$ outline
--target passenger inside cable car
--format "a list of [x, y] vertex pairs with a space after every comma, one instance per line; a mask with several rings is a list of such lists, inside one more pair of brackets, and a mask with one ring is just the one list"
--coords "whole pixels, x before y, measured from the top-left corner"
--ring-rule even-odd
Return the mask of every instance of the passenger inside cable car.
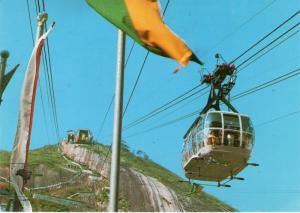
[[221, 145], [222, 143], [222, 130], [210, 130], [207, 141], [208, 146], [209, 145]]

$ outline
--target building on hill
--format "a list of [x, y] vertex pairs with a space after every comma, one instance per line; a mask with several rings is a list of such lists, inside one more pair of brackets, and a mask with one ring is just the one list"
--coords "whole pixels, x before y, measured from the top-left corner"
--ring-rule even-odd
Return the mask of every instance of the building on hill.
[[71, 130], [67, 131], [67, 137], [66, 141], [69, 143], [74, 143], [89, 144], [93, 144], [93, 137], [92, 132], [88, 129], [78, 129], [78, 131]]

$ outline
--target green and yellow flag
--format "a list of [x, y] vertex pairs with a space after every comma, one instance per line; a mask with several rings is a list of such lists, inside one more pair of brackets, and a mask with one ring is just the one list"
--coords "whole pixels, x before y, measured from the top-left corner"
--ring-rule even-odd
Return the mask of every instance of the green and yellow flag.
[[160, 14], [160, 9], [158, 0], [86, 0], [89, 5], [102, 16], [117, 27], [125, 32], [138, 43], [150, 51], [156, 54], [174, 59], [179, 62], [183, 66], [187, 66], [188, 62], [191, 60], [201, 65], [204, 64], [193, 53], [182, 40], [171, 31], [164, 23]]

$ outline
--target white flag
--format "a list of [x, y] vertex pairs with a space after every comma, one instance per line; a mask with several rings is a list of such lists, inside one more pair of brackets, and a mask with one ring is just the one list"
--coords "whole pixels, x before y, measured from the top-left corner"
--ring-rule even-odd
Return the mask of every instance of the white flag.
[[35, 98], [38, 80], [40, 60], [41, 53], [44, 42], [48, 34], [52, 29], [52, 25], [47, 32], [42, 36], [39, 39], [36, 43], [34, 48], [26, 71], [22, 89], [21, 93], [19, 114], [18, 118], [18, 122], [15, 140], [10, 162], [10, 174], [11, 180], [24, 211], [28, 212], [32, 211], [31, 204], [22, 191], [24, 186], [30, 175], [27, 169], [27, 161], [31, 134], [34, 111]]

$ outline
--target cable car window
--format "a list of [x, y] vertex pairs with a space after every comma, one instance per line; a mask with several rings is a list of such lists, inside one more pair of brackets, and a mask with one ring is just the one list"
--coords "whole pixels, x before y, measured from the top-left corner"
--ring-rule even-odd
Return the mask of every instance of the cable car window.
[[224, 133], [224, 145], [226, 146], [230, 146], [239, 147], [240, 145], [240, 133], [239, 131], [225, 130]]
[[204, 135], [204, 131], [202, 130], [200, 131], [198, 131], [197, 134], [197, 141], [199, 145], [200, 148], [204, 146], [204, 139], [205, 139]]
[[221, 145], [222, 141], [222, 130], [210, 130], [207, 140], [207, 144], [210, 145]]
[[250, 117], [242, 116], [241, 117], [242, 125], [243, 131], [244, 131], [252, 133], [253, 131], [253, 127], [250, 119], [248, 118]]
[[192, 139], [192, 143], [191, 141], [192, 145], [192, 152], [195, 153], [196, 153], [197, 149], [196, 145], [197, 141], [196, 127], [194, 127], [191, 131]]
[[206, 128], [213, 127], [218, 128], [222, 128], [222, 121], [221, 114], [217, 113], [210, 113], [207, 115], [207, 119], [205, 125]]
[[182, 162], [185, 163], [186, 163], [189, 158], [188, 146], [188, 142], [187, 137], [183, 145], [183, 158]]
[[197, 143], [201, 144], [201, 143], [203, 140], [203, 133], [200, 129], [200, 132], [198, 129], [197, 134]]
[[251, 150], [253, 146], [253, 141], [254, 139], [252, 134], [246, 133], [244, 132], [242, 136], [242, 148], [245, 148]]
[[206, 146], [208, 143], [209, 130], [208, 129], [204, 129], [203, 132], [203, 146]]
[[237, 115], [227, 114], [223, 114], [224, 120], [224, 129], [228, 129], [239, 130], [240, 128], [239, 117]]
[[191, 155], [192, 153], [192, 133], [190, 133], [189, 135], [188, 148], [187, 146], [188, 150], [188, 151]]
[[182, 151], [182, 152], [186, 152], [187, 139], [186, 141], [186, 138], [183, 144]]
[[201, 129], [202, 129], [204, 125], [205, 117], [203, 116], [200, 117], [199, 125]]

